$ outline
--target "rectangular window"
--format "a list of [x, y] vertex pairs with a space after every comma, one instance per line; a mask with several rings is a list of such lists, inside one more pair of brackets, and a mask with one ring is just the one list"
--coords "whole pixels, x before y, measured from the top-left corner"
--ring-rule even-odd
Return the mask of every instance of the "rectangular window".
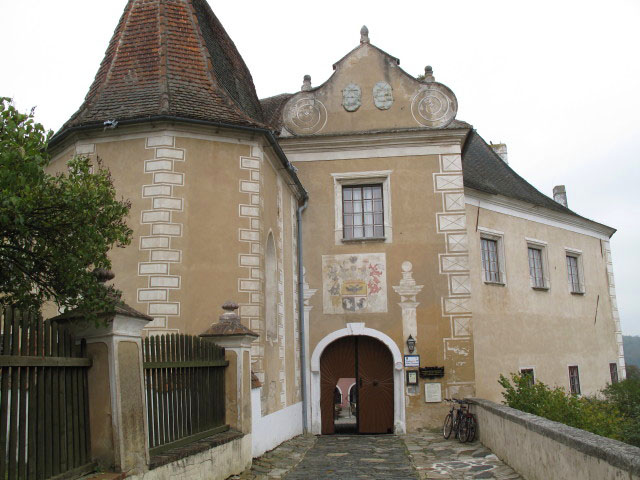
[[485, 281], [498, 283], [501, 281], [500, 276], [500, 269], [498, 251], [498, 241], [493, 239], [481, 238], [482, 264]]
[[344, 240], [367, 238], [384, 238], [384, 214], [382, 190], [382, 184], [377, 184], [373, 185], [342, 186], [343, 236]]
[[580, 386], [578, 366], [568, 366], [569, 370], [570, 390], [571, 394], [577, 395], [581, 393]]
[[529, 386], [533, 386], [535, 383], [535, 378], [534, 369], [532, 368], [521, 368], [520, 371], [522, 376], [527, 378]]
[[618, 372], [617, 363], [609, 363], [610, 369], [611, 383], [618, 383], [619, 379], [618, 376]]
[[530, 275], [531, 285], [535, 288], [542, 288], [546, 287], [545, 282], [543, 266], [543, 260], [542, 249], [533, 247], [528, 247], [528, 256]]
[[567, 255], [566, 258], [567, 264], [568, 280], [571, 293], [583, 293], [582, 284], [580, 278], [580, 274], [578, 257], [574, 255]]

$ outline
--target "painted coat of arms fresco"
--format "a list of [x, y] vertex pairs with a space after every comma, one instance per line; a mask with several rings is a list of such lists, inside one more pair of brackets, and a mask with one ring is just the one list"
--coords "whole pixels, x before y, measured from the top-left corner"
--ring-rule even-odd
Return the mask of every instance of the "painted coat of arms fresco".
[[387, 312], [386, 259], [385, 254], [356, 254], [352, 255], [330, 255], [322, 257], [323, 287], [323, 310], [325, 314], [366, 313]]

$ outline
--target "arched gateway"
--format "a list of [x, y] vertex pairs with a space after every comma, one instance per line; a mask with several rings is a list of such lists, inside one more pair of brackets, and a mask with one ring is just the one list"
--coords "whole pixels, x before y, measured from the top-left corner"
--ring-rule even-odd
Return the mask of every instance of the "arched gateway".
[[311, 360], [311, 425], [313, 433], [334, 434], [334, 407], [333, 394], [338, 378], [356, 377], [358, 412], [357, 432], [362, 433], [405, 433], [405, 412], [403, 395], [404, 380], [400, 350], [391, 338], [379, 331], [367, 328], [361, 323], [351, 323], [346, 328], [331, 333], [321, 340], [314, 350]]

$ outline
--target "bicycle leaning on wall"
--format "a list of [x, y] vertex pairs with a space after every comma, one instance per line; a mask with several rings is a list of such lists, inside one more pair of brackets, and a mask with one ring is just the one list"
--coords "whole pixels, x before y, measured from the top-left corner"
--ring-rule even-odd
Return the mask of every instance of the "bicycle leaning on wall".
[[445, 419], [443, 426], [443, 435], [445, 439], [449, 438], [452, 432], [456, 433], [454, 438], [458, 438], [463, 443], [469, 442], [475, 440], [476, 430], [476, 421], [474, 415], [469, 410], [470, 402], [454, 398], [450, 399], [444, 399], [451, 404], [450, 410]]

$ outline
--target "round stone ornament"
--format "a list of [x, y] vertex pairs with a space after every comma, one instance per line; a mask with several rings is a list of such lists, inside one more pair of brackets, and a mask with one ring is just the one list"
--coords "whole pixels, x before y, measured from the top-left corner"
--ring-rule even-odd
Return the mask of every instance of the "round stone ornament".
[[436, 82], [423, 85], [412, 100], [411, 109], [413, 117], [420, 125], [431, 128], [441, 128], [446, 126], [453, 121], [457, 113], [457, 100], [454, 94], [449, 88], [442, 84]]
[[284, 122], [287, 129], [294, 135], [315, 134], [323, 129], [327, 121], [327, 112], [324, 105], [312, 95], [304, 94], [305, 95], [293, 97], [286, 105], [284, 111]]
[[392, 105], [394, 100], [393, 97], [393, 91], [391, 85], [386, 82], [377, 82], [373, 88], [373, 95], [374, 103], [377, 108], [381, 110], [385, 110], [389, 109]]
[[361, 105], [361, 89], [358, 85], [351, 83], [344, 88], [342, 92], [343, 94], [343, 100], [342, 104], [346, 111], [353, 112], [357, 110]]

